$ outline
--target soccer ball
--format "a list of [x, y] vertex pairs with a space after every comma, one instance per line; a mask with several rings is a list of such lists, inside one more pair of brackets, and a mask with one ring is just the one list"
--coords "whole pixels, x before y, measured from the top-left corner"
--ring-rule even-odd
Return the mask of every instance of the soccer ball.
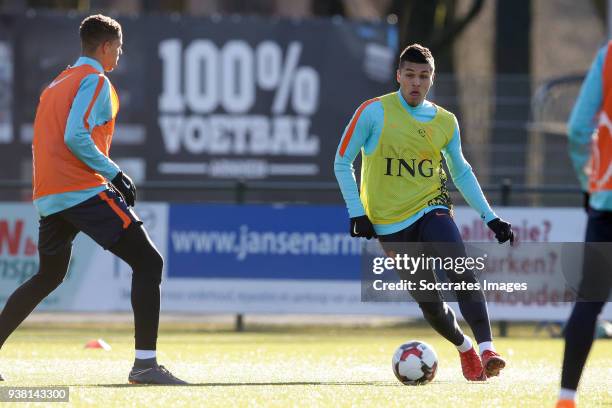
[[433, 380], [436, 373], [438, 362], [437, 356], [433, 347], [423, 342], [412, 340], [398, 347], [393, 356], [392, 361], [392, 368], [397, 379], [405, 385], [423, 385]]

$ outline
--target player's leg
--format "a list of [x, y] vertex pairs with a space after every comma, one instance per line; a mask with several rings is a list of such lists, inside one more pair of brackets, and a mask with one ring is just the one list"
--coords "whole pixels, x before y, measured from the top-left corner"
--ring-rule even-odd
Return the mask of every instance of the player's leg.
[[118, 242], [109, 249], [114, 254], [127, 263], [132, 269], [131, 302], [134, 314], [135, 328], [135, 346], [137, 351], [155, 351], [157, 344], [157, 336], [159, 321], [160, 299], [160, 288], [163, 265], [163, 258], [157, 250], [142, 226], [133, 223], [125, 232]]
[[42, 300], [58, 287], [65, 277], [68, 267], [71, 254], [72, 242], [78, 231], [57, 214], [40, 219], [39, 236], [39, 271], [19, 287], [8, 299], [0, 316], [0, 349], [12, 332], [17, 328]]
[[39, 254], [39, 261], [40, 265], [37, 273], [19, 287], [13, 293], [8, 299], [0, 316], [0, 348], [13, 332], [44, 298], [48, 296], [62, 282], [67, 270], [71, 251], [71, 247], [69, 246], [64, 248], [56, 254], [52, 255]]
[[[462, 331], [457, 322], [455, 314], [451, 307], [443, 300], [439, 292], [435, 290], [415, 290], [409, 292], [411, 296], [419, 305], [425, 319], [433, 329], [454, 345], [460, 353], [462, 368], [465, 378], [471, 381], [479, 381], [484, 379], [482, 366], [480, 359], [472, 346], [471, 340]], [[413, 252], [420, 253], [414, 249], [414, 243], [418, 241], [421, 223], [427, 215], [406, 229], [393, 234], [379, 236], [379, 241], [389, 256], [402, 251], [402, 244], [408, 243], [404, 252], [409, 253]], [[403, 271], [398, 271], [400, 278], [418, 283], [423, 280], [429, 283], [437, 282], [432, 270], [422, 269], [412, 274], [404, 274]]]
[[[454, 291], [462, 315], [470, 327], [478, 344], [486, 377], [498, 376], [500, 371], [505, 367], [505, 361], [495, 350], [492, 339], [492, 334], [485, 296], [482, 290]], [[459, 231], [448, 210], [433, 210], [423, 220], [420, 233], [422, 241], [434, 243], [434, 252], [441, 257], [467, 257], [466, 251]], [[467, 270], [460, 274], [450, 271], [446, 271], [449, 280], [454, 283], [461, 282], [476, 284], [478, 280], [473, 271]]]
[[[461, 345], [464, 340], [464, 336], [456, 320], [454, 312], [443, 300], [438, 291], [434, 290], [415, 290], [408, 292], [414, 301], [418, 303], [425, 319], [439, 334], [452, 343], [457, 346]], [[379, 240], [383, 248], [387, 255], [393, 257], [399, 253], [411, 255], [412, 254], [421, 253], [424, 249], [417, 241], [420, 220], [411, 226], [401, 231], [391, 234], [379, 236]], [[436, 281], [433, 271], [425, 269], [421, 269], [417, 271], [407, 271], [401, 270], [396, 272], [402, 280], [407, 280], [418, 284], [421, 280], [431, 283], [435, 283]]]
[[109, 250], [131, 266], [133, 273], [132, 278], [131, 301], [134, 315], [136, 358], [128, 380], [132, 383], [149, 384], [185, 384], [187, 383], [175, 377], [162, 366], [157, 365], [156, 354], [156, 347], [159, 322], [160, 300], [160, 288], [163, 265], [163, 259], [143, 227], [135, 223], [129, 226], [117, 243], [112, 246]]
[[[441, 295], [438, 291], [424, 291], [420, 290], [410, 294], [417, 300], [425, 318], [432, 327], [440, 334], [454, 345], [458, 349], [463, 374], [466, 379], [470, 381], [482, 381], [486, 379], [481, 360], [476, 351], [469, 336], [465, 335], [458, 324], [454, 311], [443, 299]], [[416, 278], [417, 282], [423, 280], [430, 282], [436, 282], [434, 271], [428, 271], [429, 278], [422, 276], [422, 273], [416, 272]]]
[[[428, 214], [421, 228], [421, 236], [423, 241], [442, 244], [434, 246], [438, 256], [467, 257], [460, 233], [450, 214], [447, 210], [434, 210]], [[492, 342], [492, 334], [485, 297], [483, 291], [469, 291], [456, 291], [457, 300], [462, 314], [474, 334], [476, 341], [486, 349], [487, 344]], [[452, 271], [447, 271], [447, 276], [451, 282], [458, 282], [465, 281], [469, 283], [477, 283], [478, 281], [473, 271], [466, 271], [460, 275]]]
[[126, 262], [132, 269], [132, 285], [131, 300], [134, 314], [136, 357], [133, 369], [129, 376], [130, 382], [153, 384], [186, 384], [178, 379], [162, 366], [157, 365], [156, 351], [160, 306], [160, 287], [163, 265], [163, 258], [148, 236], [134, 212], [129, 209], [121, 197], [112, 190], [107, 190], [71, 209], [69, 216], [70, 222], [93, 239], [99, 244]]
[[575, 304], [565, 329], [565, 346], [561, 379], [561, 388], [560, 399], [575, 399], [575, 395], [586, 361], [594, 340], [594, 335], [597, 318], [606, 302], [582, 302], [580, 301]]
[[609, 296], [612, 277], [607, 257], [600, 252], [606, 248], [598, 247], [598, 244], [589, 245], [588, 243], [603, 242], [612, 242], [612, 212], [602, 212], [590, 209], [585, 241], [587, 242], [585, 249], [583, 267], [583, 276], [578, 293], [578, 298], [565, 328], [565, 346], [561, 382], [560, 400], [574, 401], [576, 395], [576, 391], [588, 356], [594, 340], [594, 336], [597, 319]]
[[424, 317], [431, 326], [441, 335], [457, 347], [459, 347], [465, 342], [465, 336], [462, 331], [457, 322], [455, 314], [451, 307], [439, 297], [439, 301], [423, 300], [418, 303]]

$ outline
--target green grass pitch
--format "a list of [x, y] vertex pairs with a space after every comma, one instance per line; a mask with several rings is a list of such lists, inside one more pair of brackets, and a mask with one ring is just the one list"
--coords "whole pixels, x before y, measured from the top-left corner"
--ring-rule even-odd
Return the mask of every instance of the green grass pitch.
[[[0, 353], [0, 371], [8, 380], [0, 386], [70, 386], [70, 406], [129, 407], [133, 406], [194, 407], [264, 406], [289, 407], [295, 406], [436, 407], [553, 407], [558, 389], [563, 342], [534, 334], [533, 327], [511, 328], [511, 337], [496, 340], [497, 349], [508, 359], [508, 366], [501, 376], [484, 383], [468, 383], [462, 377], [456, 350], [427, 327], [417, 324], [407, 324], [400, 327], [358, 328], [253, 326], [243, 333], [236, 333], [227, 328], [181, 324], [163, 325], [159, 341], [158, 360], [177, 375], [194, 384], [183, 387], [129, 386], [126, 381], [133, 357], [132, 328], [124, 325], [90, 325], [45, 327], [39, 325], [22, 327], [9, 340]], [[397, 345], [410, 339], [418, 339], [433, 345], [439, 355], [439, 368], [435, 380], [428, 385], [417, 387], [403, 386], [394, 378], [389, 361]], [[579, 407], [612, 406], [612, 340], [599, 340], [592, 350], [580, 389]], [[102, 337], [113, 347], [112, 351], [83, 349], [88, 340]], [[20, 403], [13, 406], [23, 407], [28, 404]]]

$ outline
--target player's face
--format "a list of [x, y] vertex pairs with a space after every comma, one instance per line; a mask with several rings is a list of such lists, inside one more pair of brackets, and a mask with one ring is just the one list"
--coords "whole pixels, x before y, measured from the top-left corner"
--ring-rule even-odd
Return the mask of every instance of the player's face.
[[423, 102], [433, 82], [433, 71], [431, 66], [426, 63], [416, 63], [407, 61], [403, 63], [397, 71], [396, 78], [399, 84], [402, 95], [408, 104], [412, 106], [416, 106]]
[[112, 41], [106, 42], [102, 45], [102, 63], [103, 67], [106, 72], [110, 72], [117, 66], [119, 58], [122, 54], [122, 38], [120, 35], [119, 38]]

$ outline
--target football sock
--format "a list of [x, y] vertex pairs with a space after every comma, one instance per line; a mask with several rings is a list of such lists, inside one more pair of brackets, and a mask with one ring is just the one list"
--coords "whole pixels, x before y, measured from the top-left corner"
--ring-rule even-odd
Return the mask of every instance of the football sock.
[[461, 345], [457, 346], [458, 351], [462, 353], [467, 351], [471, 349], [473, 346], [471, 339], [468, 336], [464, 335], [464, 341]]
[[483, 351], [489, 350], [494, 352], [496, 351], [492, 341], [487, 341], [478, 344], [479, 350], [481, 355], [485, 352]]
[[138, 359], [149, 359], [156, 358], [156, 351], [154, 350], [138, 350], [138, 348], [135, 352], [135, 358]]
[[559, 399], [562, 400], [570, 400], [575, 401], [576, 399], [576, 390], [567, 389], [565, 388], [561, 388], [559, 395]]

